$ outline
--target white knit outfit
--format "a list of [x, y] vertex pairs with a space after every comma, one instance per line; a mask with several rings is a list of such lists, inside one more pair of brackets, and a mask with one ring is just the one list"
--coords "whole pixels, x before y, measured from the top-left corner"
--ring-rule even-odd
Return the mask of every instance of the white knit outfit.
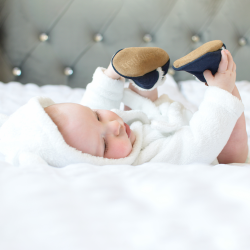
[[[124, 90], [124, 81], [111, 79], [103, 73], [103, 68], [97, 68], [94, 74], [92, 82], [88, 85], [81, 103], [93, 109], [111, 109], [121, 117], [134, 131], [136, 138], [132, 151], [129, 156], [119, 159], [110, 159], [94, 156], [81, 152], [66, 144], [57, 127], [44, 110], [44, 108], [55, 103], [51, 99], [40, 97], [33, 98], [26, 104], [9, 117], [0, 115], [0, 152], [6, 155], [6, 160], [15, 165], [38, 164], [47, 164], [57, 167], [63, 167], [75, 163], [90, 163], [98, 165], [117, 164], [127, 164], [138, 165], [147, 162], [165, 162], [175, 164], [187, 164], [196, 162], [209, 164], [213, 162], [225, 146], [236, 123], [244, 109], [242, 102], [228, 92], [216, 87], [208, 87], [204, 99], [197, 112], [192, 115], [190, 111], [186, 110], [180, 103], [174, 102], [164, 95], [154, 102], [140, 96], [130, 90]], [[122, 101], [134, 110], [128, 111], [122, 111], [118, 109]]]
[[[92, 83], [87, 86], [86, 92], [80, 103], [94, 109], [110, 109], [114, 108], [118, 109], [122, 100], [125, 105], [129, 106], [134, 110], [130, 111], [112, 110], [116, 113], [129, 125], [131, 125], [132, 130], [136, 129], [136, 138], [137, 142], [132, 152], [137, 151], [136, 159], [131, 164], [138, 165], [147, 162], [165, 162], [175, 164], [187, 164], [196, 162], [209, 164], [213, 162], [225, 146], [236, 123], [243, 111], [244, 107], [241, 101], [228, 92], [217, 87], [208, 87], [203, 101], [198, 110], [194, 115], [188, 110], [183, 107], [180, 103], [170, 100], [168, 96], [164, 95], [154, 102], [140, 96], [129, 89], [124, 90], [122, 81], [111, 79], [104, 74], [102, 68], [98, 68], [94, 74]], [[125, 164], [128, 163], [125, 157], [122, 162]], [[137, 147], [141, 147], [139, 151]]]

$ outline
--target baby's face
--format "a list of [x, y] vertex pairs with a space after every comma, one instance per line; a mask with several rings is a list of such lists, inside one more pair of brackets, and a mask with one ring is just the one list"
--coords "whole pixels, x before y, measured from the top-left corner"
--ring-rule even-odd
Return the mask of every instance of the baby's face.
[[113, 112], [108, 110], [92, 110], [89, 108], [78, 104], [68, 103], [63, 104], [56, 104], [45, 108], [45, 110], [57, 126], [67, 144], [85, 153], [106, 158], [111, 158], [116, 159], [123, 158], [129, 155], [132, 150], [132, 147], [135, 140], [135, 136], [133, 132], [125, 122], [117, 115]]

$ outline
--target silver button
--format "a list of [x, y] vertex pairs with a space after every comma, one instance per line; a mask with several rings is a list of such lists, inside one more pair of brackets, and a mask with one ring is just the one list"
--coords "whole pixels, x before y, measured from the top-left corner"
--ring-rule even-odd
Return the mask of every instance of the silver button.
[[168, 69], [168, 74], [172, 76], [175, 74], [175, 71], [172, 67]]
[[192, 41], [196, 43], [200, 41], [200, 36], [198, 35], [193, 35], [192, 37]]
[[97, 42], [101, 42], [103, 40], [103, 36], [99, 33], [97, 33], [94, 37], [94, 41]]
[[144, 42], [148, 43], [152, 41], [152, 36], [149, 34], [145, 34], [143, 38]]
[[238, 42], [240, 46], [245, 46], [247, 44], [247, 40], [243, 37], [239, 39]]
[[44, 42], [48, 40], [49, 38], [47, 34], [46, 33], [42, 33], [41, 35], [40, 33], [39, 40], [42, 42]]
[[15, 66], [12, 70], [12, 74], [15, 76], [20, 76], [21, 74], [22, 73], [20, 68], [16, 67]]
[[67, 76], [69, 76], [73, 74], [73, 69], [69, 67], [66, 67], [64, 70], [64, 74]]

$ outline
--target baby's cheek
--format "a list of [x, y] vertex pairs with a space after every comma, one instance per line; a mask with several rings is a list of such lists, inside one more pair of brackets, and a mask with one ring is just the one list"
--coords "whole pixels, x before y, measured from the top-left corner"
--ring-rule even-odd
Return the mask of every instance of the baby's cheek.
[[109, 149], [110, 150], [107, 155], [106, 157], [109, 158], [119, 159], [122, 158], [127, 157], [130, 153], [132, 149], [131, 144], [126, 141], [115, 141]]

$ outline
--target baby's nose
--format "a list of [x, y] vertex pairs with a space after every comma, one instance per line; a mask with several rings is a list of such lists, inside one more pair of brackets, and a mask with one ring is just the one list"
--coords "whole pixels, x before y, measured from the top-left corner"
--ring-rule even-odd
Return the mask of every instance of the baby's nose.
[[109, 127], [109, 132], [117, 136], [120, 134], [121, 128], [122, 126], [120, 122], [116, 120], [112, 121], [110, 121], [109, 124], [108, 129]]

